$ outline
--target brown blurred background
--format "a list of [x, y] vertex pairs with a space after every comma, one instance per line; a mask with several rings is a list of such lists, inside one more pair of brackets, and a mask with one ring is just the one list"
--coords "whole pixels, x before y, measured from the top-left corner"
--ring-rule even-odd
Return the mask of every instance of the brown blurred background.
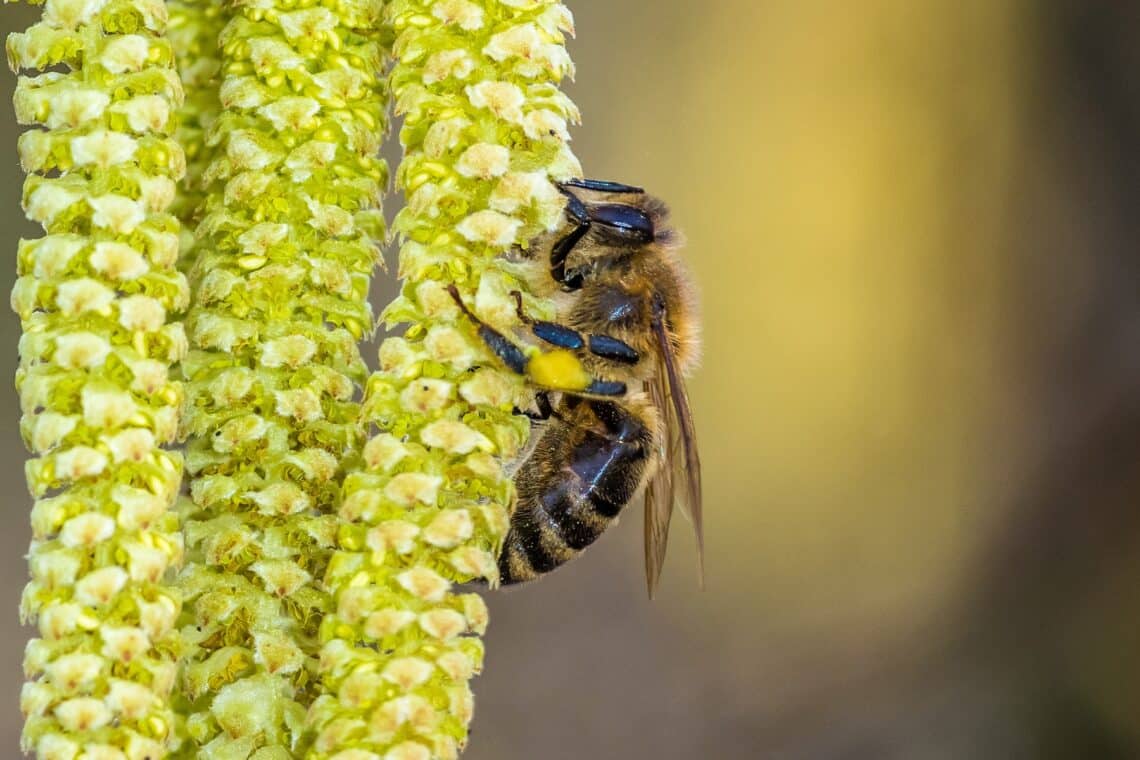
[[[678, 525], [660, 599], [645, 600], [637, 511], [582, 559], [538, 584], [493, 597], [486, 672], [477, 682], [478, 708], [469, 760], [764, 758], [954, 760], [1140, 758], [1140, 208], [1140, 3], [1117, 0], [705, 0], [570, 0], [577, 19], [575, 97], [586, 117], [574, 144], [590, 175], [641, 183], [670, 201], [690, 241], [687, 254], [703, 293], [706, 359], [691, 385], [705, 464], [709, 590], [697, 592], [691, 537]], [[0, 756], [16, 758], [21, 649], [28, 633], [15, 622], [28, 535], [17, 400], [1, 393], [0, 476], [10, 484], [9, 528], [0, 539], [0, 642], [7, 689], [0, 691]], [[38, 234], [21, 216], [13, 117], [1, 119], [0, 214], [12, 254], [17, 235]], [[10, 313], [0, 321], [1, 377], [14, 375], [18, 324]], [[0, 31], [23, 28], [35, 12], [23, 6], [0, 9]], [[0, 290], [15, 278], [10, 254]]]

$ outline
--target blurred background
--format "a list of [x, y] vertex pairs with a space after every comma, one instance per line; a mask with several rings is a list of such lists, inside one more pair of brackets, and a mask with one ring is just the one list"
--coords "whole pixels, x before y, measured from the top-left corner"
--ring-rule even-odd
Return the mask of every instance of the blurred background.
[[[687, 256], [703, 294], [705, 359], [690, 385], [705, 464], [708, 591], [697, 591], [691, 535], [678, 523], [659, 600], [645, 600], [637, 510], [580, 560], [535, 585], [493, 596], [486, 673], [476, 683], [478, 708], [468, 760], [767, 758], [872, 759], [1140, 758], [1140, 256], [1140, 3], [1113, 0], [705, 0], [570, 0], [577, 19], [577, 82], [569, 87], [586, 116], [574, 145], [589, 175], [640, 183], [670, 201], [689, 240]], [[21, 648], [28, 634], [15, 622], [29, 532], [15, 393], [0, 393], [0, 477], [11, 486], [7, 529], [0, 538], [0, 681], [0, 755], [16, 757]], [[39, 234], [22, 218], [11, 107], [0, 121], [0, 219], [12, 254], [16, 236]], [[17, 320], [0, 317], [0, 377], [12, 378], [16, 364]], [[23, 28], [35, 12], [23, 6], [2, 8], [0, 31]], [[11, 254], [0, 289], [15, 279]], [[6, 103], [15, 81], [1, 78]]]

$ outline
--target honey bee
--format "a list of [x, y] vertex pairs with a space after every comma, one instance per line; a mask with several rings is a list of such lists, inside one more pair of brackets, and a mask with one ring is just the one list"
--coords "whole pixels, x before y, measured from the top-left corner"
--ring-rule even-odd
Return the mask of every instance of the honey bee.
[[700, 462], [684, 377], [695, 365], [699, 348], [698, 325], [692, 281], [676, 254], [681, 238], [669, 224], [666, 204], [636, 186], [581, 178], [562, 183], [569, 228], [533, 242], [523, 259], [538, 270], [531, 285], [556, 297], [556, 321], [533, 320], [526, 315], [521, 294], [514, 293], [520, 320], [536, 340], [526, 350], [470, 312], [453, 285], [450, 293], [488, 347], [510, 369], [525, 376], [534, 393], [535, 410], [523, 411], [534, 420], [534, 444], [513, 473], [518, 499], [499, 560], [501, 584], [512, 584], [534, 579], [561, 566], [589, 546], [639, 494], [645, 493], [645, 567], [649, 594], [652, 599], [661, 574], [674, 502], [690, 516], [696, 535], [701, 582], [703, 587], [703, 540]]

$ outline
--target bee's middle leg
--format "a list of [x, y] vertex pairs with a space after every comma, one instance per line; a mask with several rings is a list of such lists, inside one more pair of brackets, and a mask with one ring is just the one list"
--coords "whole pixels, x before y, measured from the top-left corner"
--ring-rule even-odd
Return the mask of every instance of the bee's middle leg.
[[553, 322], [533, 319], [528, 316], [523, 309], [521, 291], [511, 291], [516, 303], [516, 311], [521, 322], [528, 325], [536, 336], [545, 342], [558, 347], [573, 350], [586, 350], [602, 359], [625, 365], [635, 365], [641, 360], [639, 352], [622, 340], [603, 334], [592, 334], [585, 336], [580, 332], [570, 327]]
[[477, 326], [479, 336], [492, 352], [513, 371], [530, 379], [541, 387], [551, 390], [581, 393], [591, 396], [621, 396], [626, 394], [628, 388], [624, 382], [602, 380], [592, 377], [578, 359], [569, 351], [540, 352], [530, 356], [503, 334], [483, 322], [464, 304], [456, 286], [450, 285], [447, 290], [464, 315]]

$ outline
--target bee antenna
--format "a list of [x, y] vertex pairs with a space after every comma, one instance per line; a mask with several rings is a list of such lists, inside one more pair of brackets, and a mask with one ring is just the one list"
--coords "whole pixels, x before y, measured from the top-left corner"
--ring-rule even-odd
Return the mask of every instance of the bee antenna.
[[557, 184], [561, 187], [571, 186], [602, 193], [637, 194], [641, 194], [645, 192], [643, 188], [616, 182], [583, 178], [569, 178]]

